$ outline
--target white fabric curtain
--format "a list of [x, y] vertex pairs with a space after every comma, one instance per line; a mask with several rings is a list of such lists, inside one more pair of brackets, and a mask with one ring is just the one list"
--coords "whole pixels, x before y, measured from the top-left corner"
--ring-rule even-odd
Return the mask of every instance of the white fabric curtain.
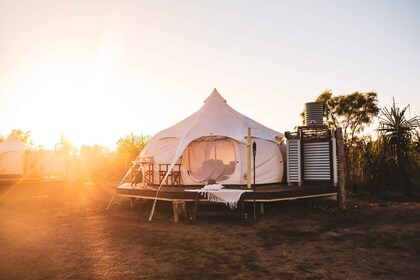
[[218, 182], [225, 180], [234, 172], [236, 165], [236, 157], [235, 142], [231, 139], [216, 139], [218, 140], [210, 139], [199, 139], [189, 144], [184, 155], [184, 163], [185, 163], [190, 175], [195, 182], [207, 182], [212, 179]]

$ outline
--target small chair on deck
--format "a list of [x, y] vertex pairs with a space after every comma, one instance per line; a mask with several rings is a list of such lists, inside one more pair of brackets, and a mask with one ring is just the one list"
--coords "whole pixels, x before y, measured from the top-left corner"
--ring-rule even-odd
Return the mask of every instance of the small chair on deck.
[[[181, 179], [181, 174], [182, 158], [180, 158], [169, 173], [165, 180], [166, 185], [180, 185], [182, 184]], [[159, 174], [159, 184], [161, 184], [169, 170], [169, 168], [171, 164], [158, 164], [159, 168], [158, 172]]]
[[144, 185], [153, 184], [153, 174], [154, 169], [153, 164], [154, 164], [153, 157], [142, 157], [137, 160], [132, 162], [131, 173], [132, 173], [131, 186], [135, 186], [139, 183], [142, 183]]
[[142, 167], [140, 163], [136, 161], [134, 161], [132, 162], [131, 173], [131, 187], [135, 186], [139, 183], [142, 183], [143, 181], [143, 176]]

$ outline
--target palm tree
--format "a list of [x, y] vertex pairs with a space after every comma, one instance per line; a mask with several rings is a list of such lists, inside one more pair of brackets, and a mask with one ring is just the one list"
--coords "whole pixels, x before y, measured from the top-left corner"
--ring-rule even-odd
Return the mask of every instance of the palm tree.
[[378, 130], [382, 136], [386, 145], [390, 147], [395, 154], [396, 158], [396, 162], [404, 184], [404, 195], [410, 195], [410, 180], [408, 176], [408, 172], [406, 170], [405, 161], [407, 157], [409, 146], [418, 126], [419, 128], [420, 120], [418, 115], [408, 120], [405, 115], [406, 111], [410, 106], [407, 106], [401, 110], [395, 106], [395, 101], [393, 101], [393, 105], [390, 109], [386, 108], [381, 109], [380, 122]]

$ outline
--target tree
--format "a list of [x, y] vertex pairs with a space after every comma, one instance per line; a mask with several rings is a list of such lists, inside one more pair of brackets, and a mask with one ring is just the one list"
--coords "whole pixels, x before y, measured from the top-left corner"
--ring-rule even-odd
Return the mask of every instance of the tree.
[[80, 171], [83, 177], [94, 178], [105, 178], [109, 175], [109, 170], [107, 170], [108, 160], [110, 153], [109, 149], [99, 145], [95, 145], [91, 146], [87, 145], [82, 145], [80, 148], [80, 152], [79, 156], [80, 162]]
[[27, 144], [33, 145], [33, 141], [30, 139], [31, 131], [24, 131], [20, 129], [13, 129], [11, 133], [12, 134], [13, 134], [24, 143]]
[[[357, 138], [367, 125], [371, 124], [374, 119], [379, 113], [377, 94], [373, 92], [362, 93], [357, 91], [351, 94], [334, 96], [330, 90], [326, 90], [314, 101], [323, 103], [324, 115], [324, 119], [329, 128], [335, 130], [341, 126], [345, 152], [346, 164], [346, 175], [348, 184], [357, 192], [357, 184], [364, 183], [366, 176], [361, 170], [364, 168], [360, 165], [359, 159], [363, 156], [358, 149], [360, 149], [360, 145], [365, 145]], [[365, 178], [359, 177], [364, 176]]]
[[125, 155], [127, 161], [131, 161], [135, 159], [146, 145], [151, 138], [151, 136], [147, 135], [135, 135], [135, 134], [131, 132], [131, 133], [124, 137], [125, 138], [120, 138], [117, 142], [117, 149], [118, 153]]
[[419, 155], [420, 153], [420, 130], [418, 129], [416, 129], [414, 135], [415, 133], [413, 142], [414, 150], [414, 151], [418, 153]]
[[352, 146], [356, 135], [363, 131], [366, 126], [372, 123], [373, 119], [377, 116], [379, 112], [377, 94], [374, 92], [361, 93], [357, 91], [351, 94], [345, 95], [332, 96], [332, 92], [329, 90], [325, 90], [316, 100], [316, 102], [321, 102], [324, 106], [324, 116], [329, 127], [336, 130], [338, 127], [342, 127], [343, 131], [343, 137], [347, 152], [350, 146]]
[[410, 195], [410, 180], [406, 165], [406, 161], [408, 157], [409, 147], [412, 140], [416, 135], [416, 130], [420, 124], [420, 119], [418, 115], [408, 120], [405, 115], [406, 111], [410, 106], [407, 106], [401, 110], [395, 106], [395, 101], [390, 109], [385, 107], [381, 111], [379, 128], [377, 130], [383, 138], [385, 143], [395, 155], [396, 162], [404, 184], [404, 195]]

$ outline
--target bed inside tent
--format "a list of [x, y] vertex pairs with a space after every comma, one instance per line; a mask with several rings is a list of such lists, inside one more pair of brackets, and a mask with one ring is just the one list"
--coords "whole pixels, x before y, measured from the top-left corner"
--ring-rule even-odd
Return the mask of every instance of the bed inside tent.
[[204, 183], [209, 181], [222, 182], [227, 179], [233, 174], [236, 168], [237, 161], [235, 145], [238, 145], [234, 140], [224, 137], [202, 137], [190, 143], [185, 150], [183, 154], [184, 164], [188, 174], [192, 180], [198, 183]]

